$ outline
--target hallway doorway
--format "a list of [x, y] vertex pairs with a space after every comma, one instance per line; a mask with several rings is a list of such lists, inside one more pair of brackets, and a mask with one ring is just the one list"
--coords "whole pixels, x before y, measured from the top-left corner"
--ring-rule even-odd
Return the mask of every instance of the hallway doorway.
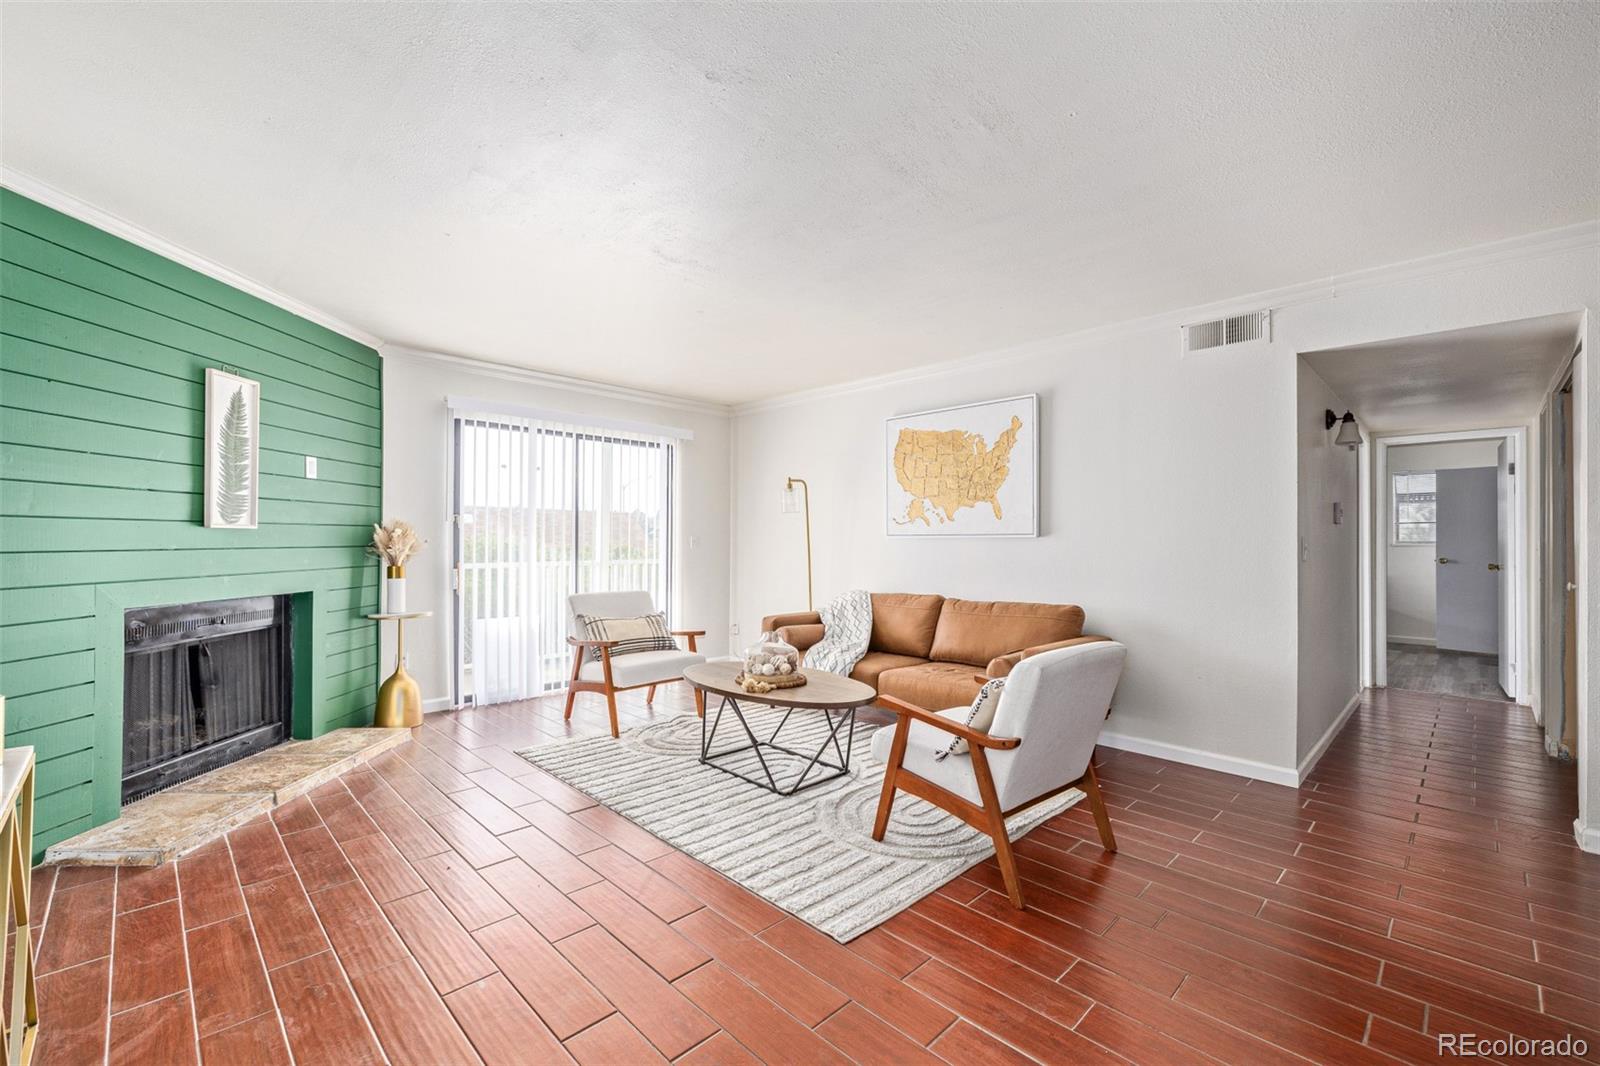
[[1387, 685], [1391, 687], [1479, 699], [1514, 701], [1518, 691], [1522, 641], [1520, 605], [1524, 583], [1525, 495], [1515, 476], [1525, 434], [1516, 429], [1485, 431], [1481, 438], [1461, 433], [1390, 438], [1379, 443], [1377, 482], [1384, 494], [1380, 570], [1383, 582]]

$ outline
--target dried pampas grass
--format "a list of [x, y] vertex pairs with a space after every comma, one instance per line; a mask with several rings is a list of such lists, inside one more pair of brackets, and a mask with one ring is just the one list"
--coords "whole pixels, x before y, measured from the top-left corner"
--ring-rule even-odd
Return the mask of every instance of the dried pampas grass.
[[419, 552], [425, 541], [419, 538], [414, 528], [406, 521], [392, 519], [385, 525], [375, 524], [372, 543], [368, 550], [373, 554], [382, 558], [390, 566], [404, 566], [407, 560]]

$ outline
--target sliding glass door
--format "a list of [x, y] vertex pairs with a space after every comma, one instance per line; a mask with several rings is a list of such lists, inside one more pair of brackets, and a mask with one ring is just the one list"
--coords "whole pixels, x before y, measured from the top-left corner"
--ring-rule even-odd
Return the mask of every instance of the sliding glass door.
[[455, 598], [452, 629], [455, 635], [457, 703], [483, 704], [526, 698], [565, 686], [572, 654], [567, 644], [567, 597], [574, 592], [646, 590], [663, 611], [670, 603], [673, 449], [671, 439], [498, 415], [457, 413], [454, 419], [453, 544]]

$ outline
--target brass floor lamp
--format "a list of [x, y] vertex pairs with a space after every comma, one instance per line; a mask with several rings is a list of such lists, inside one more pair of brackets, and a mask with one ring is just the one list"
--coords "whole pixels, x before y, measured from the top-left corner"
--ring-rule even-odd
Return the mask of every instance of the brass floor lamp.
[[[783, 513], [799, 513], [802, 509], [802, 498], [805, 528], [807, 586], [807, 610], [814, 610], [812, 586], [812, 558], [811, 527], [809, 509], [809, 486], [803, 478], [787, 477], [782, 501]], [[801, 492], [797, 497], [796, 486], [800, 487]]]

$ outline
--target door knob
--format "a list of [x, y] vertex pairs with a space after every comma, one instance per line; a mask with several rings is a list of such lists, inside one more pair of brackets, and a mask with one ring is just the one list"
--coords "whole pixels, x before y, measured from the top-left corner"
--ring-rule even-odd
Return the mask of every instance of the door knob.
[[1448, 564], [1454, 562], [1454, 560], [1441, 556], [1436, 561], [1441, 565]]
[[1503, 569], [1500, 564], [1491, 562], [1487, 564], [1488, 570], [1497, 572]]

